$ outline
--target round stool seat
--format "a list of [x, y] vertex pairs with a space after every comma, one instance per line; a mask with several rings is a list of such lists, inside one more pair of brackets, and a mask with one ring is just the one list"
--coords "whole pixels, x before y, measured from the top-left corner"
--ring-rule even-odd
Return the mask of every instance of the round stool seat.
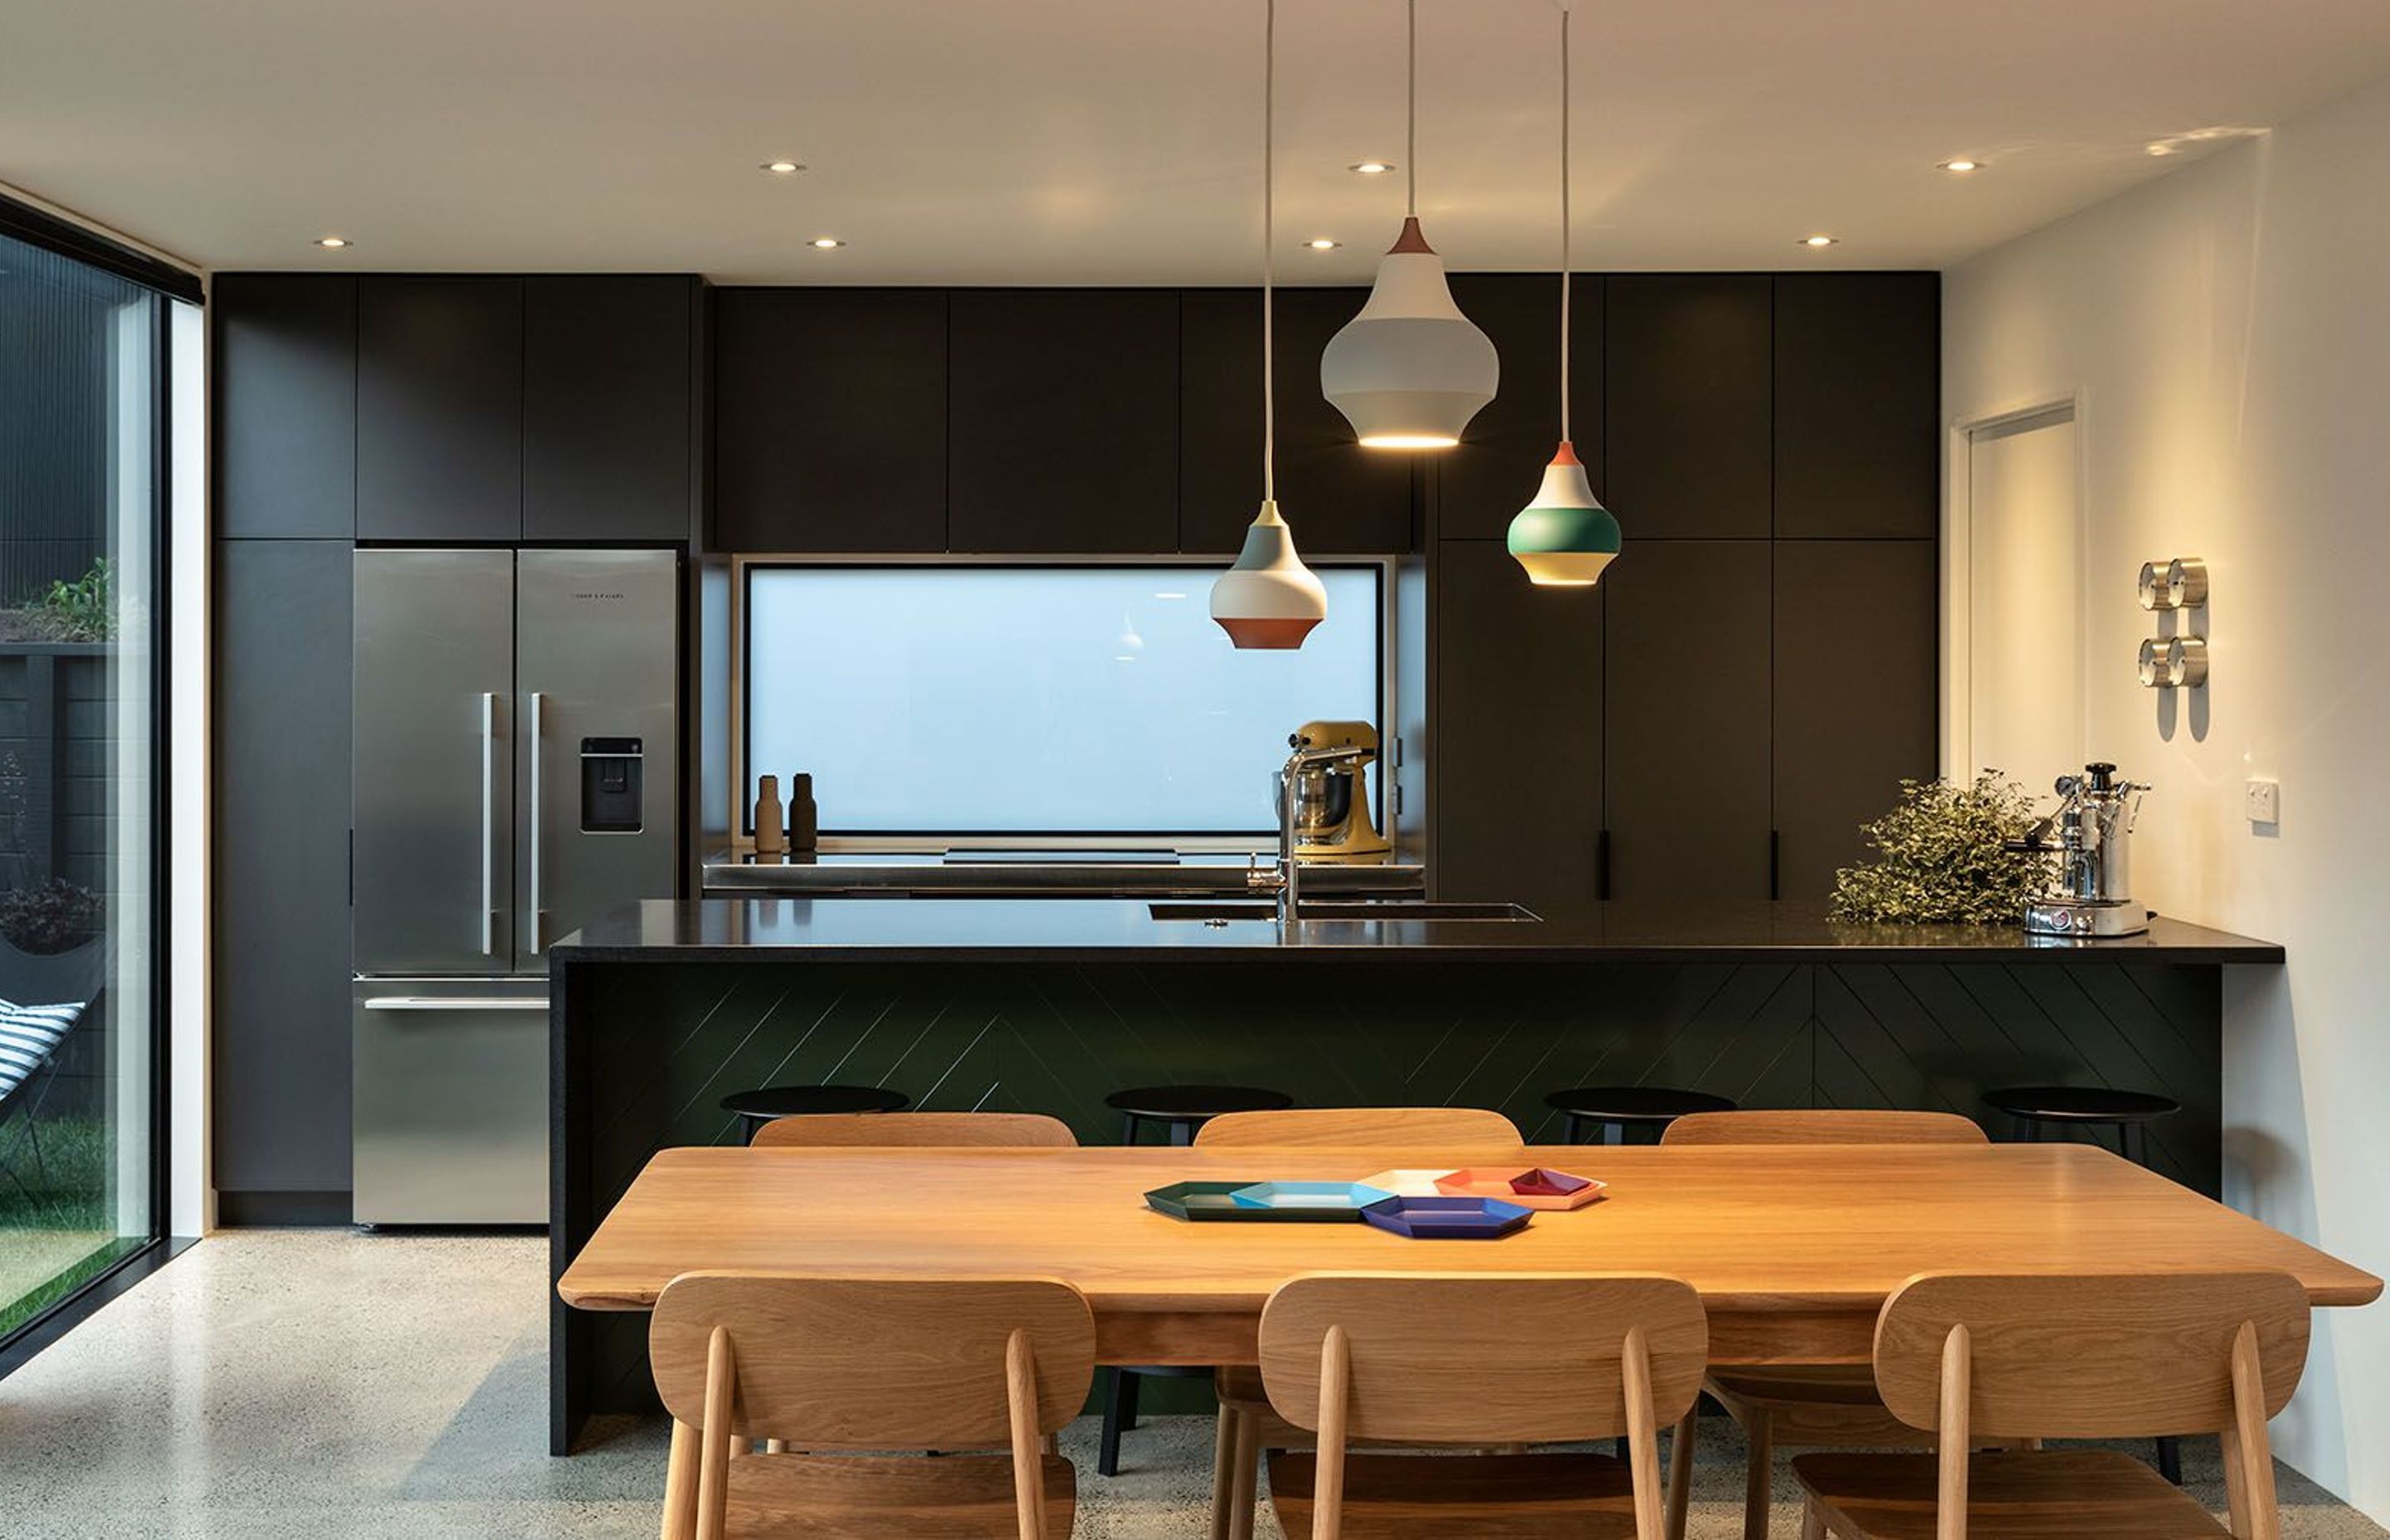
[[1124, 1089], [1105, 1097], [1106, 1106], [1134, 1118], [1162, 1122], [1201, 1121], [1227, 1112], [1284, 1110], [1292, 1106], [1293, 1097], [1279, 1091], [1258, 1087], [1229, 1085], [1163, 1085]]
[[758, 1123], [790, 1115], [890, 1112], [903, 1110], [909, 1102], [904, 1093], [880, 1087], [833, 1084], [816, 1084], [759, 1088], [725, 1097], [720, 1103], [721, 1110]]
[[1568, 1143], [1578, 1143], [1583, 1124], [1591, 1123], [1615, 1136], [1607, 1142], [1625, 1142], [1629, 1129], [1636, 1129], [1651, 1137], [1676, 1118], [1692, 1113], [1737, 1110], [1738, 1104], [1730, 1098], [1687, 1089], [1643, 1085], [1578, 1087], [1548, 1094], [1545, 1099], [1548, 1106], [1565, 1114]]
[[2094, 1087], [2037, 1086], [1997, 1089], [1984, 1095], [1985, 1104], [2011, 1116], [2040, 1122], [2112, 1124], [2148, 1121], [2181, 1110], [2177, 1099], [2148, 1092]]

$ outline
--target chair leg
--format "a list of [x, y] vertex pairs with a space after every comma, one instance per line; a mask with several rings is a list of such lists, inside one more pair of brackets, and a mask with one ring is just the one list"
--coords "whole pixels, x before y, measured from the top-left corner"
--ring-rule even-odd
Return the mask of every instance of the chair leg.
[[1802, 1536], [1804, 1540], [1828, 1540], [1829, 1532], [1825, 1521], [1823, 1511], [1814, 1499], [1805, 1497]]
[[2180, 1462], [2179, 1440], [2175, 1437], [2160, 1437], [2156, 1442], [2157, 1469], [2166, 1481], [2178, 1487], [2183, 1484]]
[[1666, 1540], [1685, 1540], [1689, 1515], [1690, 1496], [1700, 1404], [1697, 1395], [1694, 1403], [1672, 1435], [1666, 1493]]
[[1238, 1412], [1224, 1401], [1219, 1406], [1215, 1426], [1215, 1444], [1211, 1499], [1210, 1540], [1227, 1540], [1230, 1533], [1231, 1490], [1233, 1482], [1235, 1446], [1238, 1431]]
[[1127, 1414], [1131, 1414], [1134, 1377], [1124, 1367], [1115, 1367], [1110, 1369], [1100, 1432], [1097, 1469], [1099, 1475], [1109, 1478], [1118, 1475], [1120, 1440]]
[[1743, 1530], [1744, 1540], [1767, 1540], [1772, 1488], [1772, 1432], [1770, 1413], [1754, 1407], [1745, 1420], [1748, 1442], [1745, 1508]]
[[1258, 1495], [1261, 1418], [1256, 1412], [1239, 1416], [1232, 1470], [1229, 1540], [1252, 1540]]
[[667, 1478], [660, 1531], [661, 1540], [694, 1540], [698, 1487], [698, 1430], [675, 1418], [672, 1427]]

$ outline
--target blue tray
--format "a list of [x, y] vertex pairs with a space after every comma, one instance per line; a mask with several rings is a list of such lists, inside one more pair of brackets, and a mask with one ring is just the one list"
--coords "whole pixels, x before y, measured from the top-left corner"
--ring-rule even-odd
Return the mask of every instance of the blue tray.
[[1366, 1223], [1412, 1239], [1494, 1239], [1524, 1229], [1533, 1217], [1530, 1209], [1493, 1199], [1445, 1197], [1437, 1198], [1394, 1197], [1365, 1206], [1361, 1214]]
[[1356, 1218], [1368, 1206], [1394, 1196], [1382, 1188], [1350, 1182], [1266, 1181], [1238, 1188], [1232, 1195], [1233, 1201], [1241, 1206], [1276, 1212], [1295, 1212]]

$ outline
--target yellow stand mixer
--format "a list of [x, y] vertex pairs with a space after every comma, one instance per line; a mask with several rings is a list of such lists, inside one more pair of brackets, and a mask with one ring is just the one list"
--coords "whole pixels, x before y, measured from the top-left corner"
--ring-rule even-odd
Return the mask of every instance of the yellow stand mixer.
[[1378, 862], [1389, 856], [1391, 845], [1373, 825], [1366, 773], [1381, 743], [1375, 726], [1360, 721], [1312, 721], [1298, 729], [1294, 739], [1301, 747], [1319, 749], [1350, 748], [1370, 751], [1366, 755], [1302, 771], [1294, 779], [1296, 857], [1304, 861]]

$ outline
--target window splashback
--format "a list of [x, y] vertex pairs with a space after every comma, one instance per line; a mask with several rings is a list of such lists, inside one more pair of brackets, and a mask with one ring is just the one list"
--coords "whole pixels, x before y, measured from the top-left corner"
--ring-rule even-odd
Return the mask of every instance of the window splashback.
[[759, 775], [811, 773], [824, 835], [1085, 837], [1263, 836], [1273, 828], [1270, 785], [1291, 731], [1310, 719], [1381, 720], [1384, 570], [1376, 564], [1322, 565], [1330, 615], [1298, 651], [1236, 651], [1208, 615], [1209, 567], [1187, 565], [809, 565], [750, 562], [743, 567], [743, 827], [749, 827]]

